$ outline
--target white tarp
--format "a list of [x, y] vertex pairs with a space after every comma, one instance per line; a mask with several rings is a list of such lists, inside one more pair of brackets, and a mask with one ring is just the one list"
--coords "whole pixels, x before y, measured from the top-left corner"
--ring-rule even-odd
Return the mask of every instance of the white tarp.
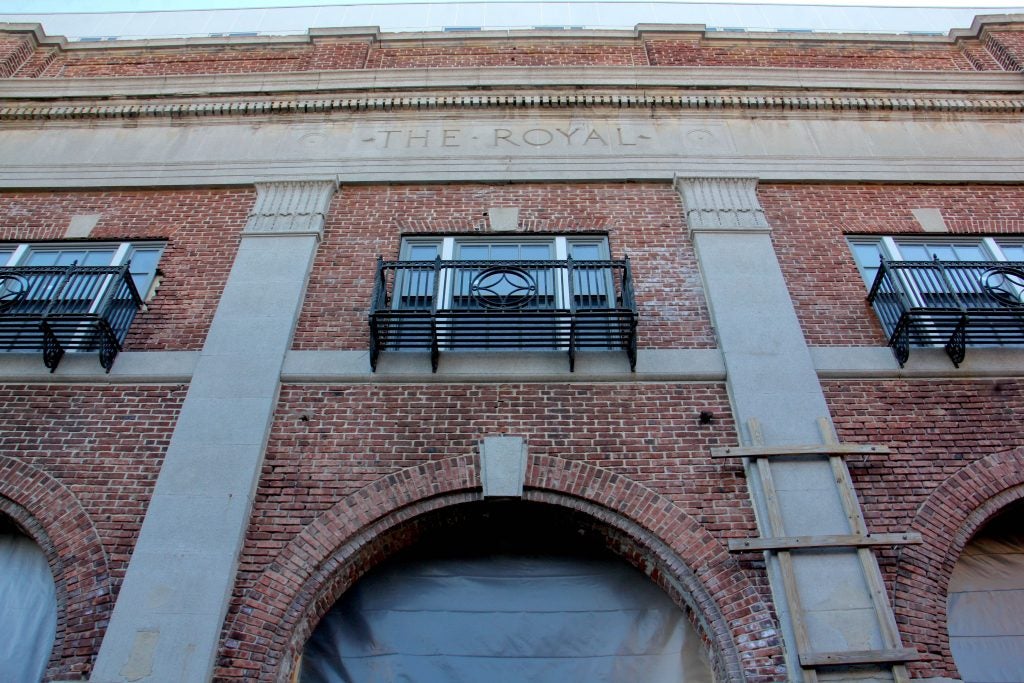
[[1019, 508], [1015, 513], [1004, 515], [988, 525], [968, 544], [955, 567], [951, 578], [948, 605], [948, 624], [951, 650], [964, 683], [1018, 683], [1024, 679], [1024, 516]]
[[649, 579], [617, 558], [498, 555], [475, 558], [408, 560], [380, 568], [355, 584], [322, 620], [305, 647], [300, 676], [301, 683], [400, 681], [459, 683], [562, 683], [570, 681], [709, 683], [713, 680], [701, 642], [681, 610]]
[[0, 532], [0, 681], [32, 682], [41, 680], [53, 647], [57, 617], [57, 607], [55, 587], [46, 558], [41, 549], [30, 539], [24, 536]]

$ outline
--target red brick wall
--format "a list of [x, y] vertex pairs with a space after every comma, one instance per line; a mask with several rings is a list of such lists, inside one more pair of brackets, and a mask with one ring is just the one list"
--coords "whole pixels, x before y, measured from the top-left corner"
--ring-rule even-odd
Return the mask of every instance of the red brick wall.
[[[411, 478], [414, 470], [436, 464], [429, 477], [434, 495], [441, 495], [468, 477], [480, 437], [493, 434], [524, 435], [532, 463], [558, 457], [559, 462], [548, 475], [579, 483], [580, 494], [609, 495], [626, 508], [645, 488], [666, 501], [655, 507], [646, 504], [635, 513], [656, 528], [678, 513], [691, 521], [690, 533], [707, 535], [710, 546], [692, 550], [701, 565], [694, 568], [715, 592], [742, 575], [760, 606], [732, 605], [747, 611], [732, 615], [736, 637], [755, 621], [763, 631], [769, 597], [765, 578], [759, 565], [740, 570], [723, 549], [726, 539], [754, 534], [755, 525], [740, 465], [710, 459], [710, 447], [734, 444], [735, 434], [725, 388], [720, 384], [527, 384], [439, 385], [291, 385], [282, 388], [243, 552], [228, 623], [228, 649], [247, 652], [225, 660], [224, 679], [247, 676], [261, 666], [252, 660], [254, 643], [262, 659], [258, 633], [271, 622], [284, 640], [292, 632], [266, 613], [286, 609], [289, 596], [253, 588], [271, 572], [284, 572], [292, 562], [309, 563], [309, 553], [331, 552], [327, 534], [342, 535], [329, 518], [340, 513], [348, 526], [359, 526], [404, 509], [411, 501], [377, 494], [388, 485]], [[293, 545], [300, 536], [312, 534], [318, 546], [314, 551]], [[572, 471], [575, 464], [616, 479], [600, 480]], [[361, 510], [334, 507], [358, 491]], [[324, 571], [323, 581], [340, 581], [336, 564]], [[699, 412], [706, 410], [716, 415], [711, 425], [699, 425]], [[771, 649], [778, 643], [752, 643], [749, 632], [740, 642]], [[712, 554], [723, 554], [722, 566], [707, 559]], [[298, 549], [302, 557], [284, 556], [286, 548]], [[552, 486], [537, 480], [535, 471], [527, 485]]]
[[881, 42], [870, 44], [842, 43], [792, 39], [780, 39], [776, 41], [743, 41], [710, 40], [695, 36], [691, 38], [652, 40], [647, 43], [652, 66], [737, 66], [850, 69], [952, 71], [974, 70], [974, 66], [957, 47], [950, 45], [905, 45], [895, 46]]
[[398, 46], [378, 47], [371, 51], [366, 68], [485, 67], [512, 66], [648, 66], [648, 59], [643, 45], [635, 43], [600, 44], [589, 41], [540, 41], [521, 39], [511, 39], [504, 41], [488, 41], [475, 44], [445, 43], [430, 43], [423, 46]]
[[251, 45], [243, 44], [208, 46], [192, 46], [181, 48], [125, 48], [63, 51], [48, 60], [44, 69], [26, 67], [16, 76], [76, 78], [103, 76], [140, 76], [274, 72], [356, 69], [363, 68], [368, 48], [367, 42], [344, 42], [329, 40], [309, 45], [295, 46]]
[[115, 590], [119, 586], [142, 521], [185, 391], [183, 386], [142, 386], [0, 385], [0, 404], [4, 427], [0, 434], [0, 454], [15, 458], [48, 474], [68, 488], [88, 513], [106, 550]]
[[994, 30], [989, 32], [985, 45], [988, 51], [1003, 69], [1010, 71], [1021, 71], [1024, 67], [1024, 31], [1019, 30], [1015, 31], [1011, 30]]
[[4, 37], [0, 43], [0, 77], [39, 77], [144, 76], [231, 73], [292, 72], [328, 70], [447, 67], [456, 68], [515, 66], [734, 66], [940, 71], [1019, 70], [1024, 49], [1022, 33], [1010, 26], [988, 32], [984, 44], [972, 37], [951, 43], [873, 41], [869, 42], [790, 38], [766, 40], [707, 38], [699, 34], [667, 35], [647, 40], [596, 41], [587, 37], [539, 40], [528, 38], [483, 39], [470, 37], [409, 43], [387, 41], [371, 45], [369, 38], [316, 37], [308, 44], [239, 43], [177, 47], [120, 47], [115, 44], [89, 49], [35, 48], [35, 54], [24, 36]]
[[0, 34], [0, 78], [7, 78], [12, 76], [22, 64], [33, 55], [33, 40], [30, 36], [11, 34], [6, 35]]
[[[831, 381], [823, 384], [841, 442], [881, 444], [893, 449], [891, 453], [847, 459], [870, 531], [875, 532], [907, 532], [930, 495], [965, 468], [994, 453], [1003, 453], [1024, 445], [1024, 434], [1019, 427], [1024, 417], [1024, 380], [993, 379], [989, 380], [915, 380]], [[897, 615], [910, 644], [924, 644], [936, 659], [913, 666], [920, 676], [956, 676], [951, 659], [939, 646], [946, 641], [943, 622], [922, 615], [920, 602], [897, 602]], [[904, 571], [898, 563], [901, 553], [883, 552], [878, 553], [891, 596], [898, 571]], [[968, 501], [955, 498], [943, 502], [953, 510], [965, 505]], [[941, 551], [936, 563], [956, 561]], [[914, 553], [929, 555], [937, 549], [925, 547]]]
[[968, 235], [1024, 234], [1024, 189], [1010, 186], [821, 185], [763, 184], [758, 187], [758, 194], [772, 228], [772, 238], [806, 338], [811, 345], [879, 345], [885, 341], [875, 315], [865, 302], [867, 291], [844, 236], [854, 234], [877, 234], [882, 235], [923, 234], [922, 228], [910, 212], [915, 208], [940, 208], [951, 234]]
[[91, 235], [92, 239], [104, 240], [163, 239], [168, 242], [158, 267], [164, 274], [161, 286], [145, 312], [138, 314], [126, 341], [126, 350], [197, 350], [201, 347], [234, 258], [240, 233], [255, 199], [255, 191], [247, 189], [203, 189], [199, 190], [46, 192], [0, 193], [0, 241], [54, 240], [63, 238], [72, 216], [79, 214], [103, 214]]
[[334, 197], [293, 344], [296, 349], [343, 349], [364, 350], [368, 348], [368, 317], [377, 255], [397, 259], [402, 234], [479, 234], [486, 228], [488, 207], [520, 207], [520, 227], [528, 234], [608, 233], [613, 258], [631, 257], [639, 311], [638, 342], [641, 348], [711, 348], [715, 346], [693, 248], [685, 230], [680, 199], [669, 184], [636, 184], [605, 183], [581, 185], [539, 184], [508, 185], [346, 186]]

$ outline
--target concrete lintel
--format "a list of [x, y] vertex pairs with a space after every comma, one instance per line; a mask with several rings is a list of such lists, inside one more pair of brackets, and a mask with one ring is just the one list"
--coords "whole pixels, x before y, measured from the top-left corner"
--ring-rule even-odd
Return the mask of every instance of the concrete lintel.
[[0, 353], [0, 382], [37, 383], [61, 384], [66, 383], [111, 384], [168, 383], [189, 383], [200, 354], [194, 351], [136, 352], [127, 351], [119, 354], [110, 373], [105, 373], [95, 353], [68, 353], [62, 360], [56, 371], [52, 373], [43, 364], [41, 352], [16, 352]]
[[15, 166], [0, 167], [0, 189], [67, 189], [121, 187], [192, 187], [197, 185], [248, 186], [261, 181], [270, 170], [276, 176], [293, 169], [298, 179], [313, 171], [335, 168], [339, 182], [346, 185], [401, 183], [524, 182], [670, 182], [683, 166], [691, 172], [720, 171], [723, 175], [739, 171], [758, 175], [762, 182], [990, 183], [1015, 184], [1024, 182], [1024, 168], [1019, 159], [995, 160], [943, 160], [941, 166], [927, 159], [897, 161], [793, 157], [777, 160], [750, 159], [726, 161], [708, 159], [652, 161], [628, 159], [573, 159], [560, 158], [480, 161], [480, 166], [469, 168], [455, 162], [370, 159], [360, 163], [352, 160], [338, 162], [307, 160], [299, 168], [268, 168], [267, 164], [229, 161], [212, 167], [208, 164], [175, 165], [160, 163], [142, 163], [89, 168], [60, 165], [19, 168]]
[[1024, 348], [968, 348], [965, 359], [958, 368], [953, 365], [945, 351], [939, 348], [913, 348], [906, 366], [901, 369], [888, 347], [812, 347], [810, 351], [818, 376], [822, 379], [890, 379], [903, 378], [926, 379], [968, 379], [1024, 376]]
[[359, 383], [441, 383], [464, 382], [480, 383], [509, 382], [607, 382], [674, 381], [719, 382], [725, 379], [724, 363], [718, 349], [639, 350], [637, 372], [630, 372], [628, 362], [623, 353], [582, 352], [577, 354], [575, 372], [569, 372], [567, 353], [561, 352], [464, 352], [442, 353], [438, 372], [432, 374], [428, 352], [392, 352], [381, 354], [377, 372], [370, 372], [368, 351], [290, 351], [285, 359], [281, 379], [283, 383], [330, 382]]

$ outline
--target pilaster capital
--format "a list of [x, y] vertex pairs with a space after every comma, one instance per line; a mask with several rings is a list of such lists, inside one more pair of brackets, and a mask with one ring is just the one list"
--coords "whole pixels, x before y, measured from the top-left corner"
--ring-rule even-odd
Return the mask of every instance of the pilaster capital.
[[683, 201], [688, 226], [691, 234], [695, 232], [768, 232], [770, 228], [756, 194], [757, 178], [687, 177], [675, 176], [674, 184]]
[[311, 234], [321, 235], [331, 199], [337, 188], [337, 183], [334, 179], [296, 180], [256, 183], [257, 197], [242, 235]]

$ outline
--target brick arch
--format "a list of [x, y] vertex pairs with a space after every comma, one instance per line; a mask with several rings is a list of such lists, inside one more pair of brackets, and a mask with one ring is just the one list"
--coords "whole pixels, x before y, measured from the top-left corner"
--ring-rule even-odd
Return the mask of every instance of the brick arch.
[[[226, 677], [243, 670], [265, 681], [286, 681], [294, 661], [319, 619], [366, 570], [414, 541], [420, 532], [416, 524], [430, 515], [471, 502], [482, 501], [475, 456], [460, 456], [409, 468], [385, 477], [338, 502], [299, 533], [243, 596], [238, 610], [227, 626], [222, 671]], [[573, 510], [616, 532], [631, 548], [615, 547], [623, 557], [642, 569], [695, 617], [694, 622], [711, 647], [712, 665], [725, 680], [742, 681], [751, 675], [768, 680], [782, 660], [776, 624], [767, 605], [732, 556], [698, 522], [667, 499], [629, 478], [584, 462], [543, 456], [530, 458], [523, 500]]]
[[58, 679], [87, 674], [101, 641], [100, 627], [108, 618], [112, 608], [110, 578], [106, 554], [92, 520], [79, 501], [67, 487], [48, 474], [15, 458], [0, 455], [0, 512], [8, 516], [41, 547], [47, 559], [55, 581], [58, 604], [57, 632], [46, 675], [48, 679]]
[[944, 480], [920, 506], [911, 526], [923, 536], [922, 545], [905, 547], [899, 555], [894, 594], [897, 621], [908, 641], [932, 658], [931, 662], [912, 665], [921, 675], [959, 677], [950, 653], [947, 623], [947, 592], [953, 569], [965, 546], [982, 526], [1010, 504], [1024, 499], [1024, 447], [980, 458]]

